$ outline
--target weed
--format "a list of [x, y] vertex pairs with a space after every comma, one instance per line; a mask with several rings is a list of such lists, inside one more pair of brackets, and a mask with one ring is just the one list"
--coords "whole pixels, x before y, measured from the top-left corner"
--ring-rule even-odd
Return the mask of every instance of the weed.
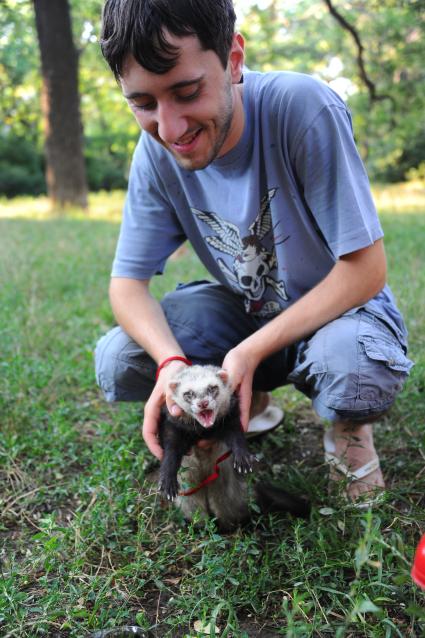
[[[414, 549], [425, 524], [423, 511], [425, 486], [424, 359], [424, 306], [425, 270], [422, 262], [425, 201], [416, 194], [393, 188], [377, 192], [386, 239], [391, 284], [409, 324], [411, 355], [417, 364], [394, 410], [376, 425], [376, 439], [388, 485], [387, 500], [376, 510], [363, 512], [328, 496], [321, 446], [322, 427], [303, 396], [286, 387], [274, 393], [286, 413], [285, 425], [252, 447], [268, 462], [268, 474], [285, 481], [287, 489], [307, 494], [314, 504], [310, 521], [297, 521], [287, 517], [256, 517], [250, 526], [227, 536], [220, 535], [213, 522], [185, 525], [178, 512], [162, 505], [149, 476], [155, 464], [140, 438], [141, 405], [106, 405], [95, 386], [92, 355], [97, 338], [114, 323], [107, 297], [108, 279], [117, 233], [122, 194], [93, 197], [89, 216], [71, 212], [64, 218], [47, 212], [44, 199], [7, 202], [0, 217], [1, 287], [0, 291], [1, 413], [0, 450], [1, 509], [0, 528], [0, 634], [6, 637], [60, 636], [80, 638], [101, 629], [134, 624], [161, 637], [219, 635], [223, 638], [336, 636], [386, 638], [425, 635], [424, 595], [412, 584], [409, 572]], [[170, 262], [166, 274], [155, 282], [154, 291], [159, 298], [179, 282], [206, 276], [189, 247]]]

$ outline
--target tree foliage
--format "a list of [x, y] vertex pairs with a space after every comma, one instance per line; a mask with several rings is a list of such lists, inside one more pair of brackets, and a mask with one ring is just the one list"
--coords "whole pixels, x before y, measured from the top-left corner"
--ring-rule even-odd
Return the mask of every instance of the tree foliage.
[[[328, 82], [346, 98], [353, 113], [356, 138], [372, 179], [401, 180], [424, 161], [425, 141], [424, 108], [425, 104], [424, 59], [424, 0], [332, 0], [332, 6], [358, 34], [363, 48], [364, 68], [378, 95], [387, 95], [387, 99], [371, 100], [370, 91], [359, 70], [358, 47], [352, 34], [333, 17], [325, 0], [260, 0], [250, 2], [235, 0], [240, 28], [247, 40], [247, 63], [250, 68], [263, 70], [282, 69], [311, 73]], [[32, 3], [28, 0], [0, 0], [0, 191], [9, 195], [21, 192], [39, 192], [43, 187], [43, 168], [40, 99], [41, 81]], [[111, 189], [125, 186], [129, 162], [139, 131], [100, 53], [98, 39], [102, 0], [71, 0], [74, 40], [79, 52], [81, 106], [85, 133], [85, 153], [90, 189]], [[11, 162], [11, 149], [21, 148], [24, 152], [14, 154]]]
[[[248, 66], [259, 69], [286, 69], [311, 73], [328, 82], [346, 98], [353, 113], [357, 141], [372, 178], [383, 180], [403, 180], [411, 169], [417, 167], [425, 160], [425, 125], [423, 115], [425, 104], [424, 38], [425, 26], [424, 0], [334, 0], [301, 0], [293, 3], [273, 0], [263, 5], [254, 4], [241, 22], [241, 29], [248, 41]], [[329, 4], [343, 20], [338, 19], [330, 11]], [[361, 48], [361, 62], [359, 62], [359, 44]], [[343, 26], [343, 21], [352, 29]]]

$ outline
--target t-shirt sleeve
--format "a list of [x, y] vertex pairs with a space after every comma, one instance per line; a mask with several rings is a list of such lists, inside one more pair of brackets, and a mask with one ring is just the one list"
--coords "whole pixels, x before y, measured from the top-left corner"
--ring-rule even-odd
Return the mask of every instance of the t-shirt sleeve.
[[151, 156], [148, 146], [143, 140], [144, 134], [134, 153], [130, 172], [128, 189], [117, 247], [112, 269], [112, 277], [122, 277], [143, 280], [151, 278], [154, 274], [162, 274], [168, 256], [186, 239], [173, 207], [167, 198], [155, 168], [155, 158]]
[[372, 197], [368, 178], [354, 141], [350, 117], [345, 107], [336, 105], [325, 105], [295, 143], [295, 171], [306, 203], [318, 227], [335, 258], [369, 246], [383, 235]]

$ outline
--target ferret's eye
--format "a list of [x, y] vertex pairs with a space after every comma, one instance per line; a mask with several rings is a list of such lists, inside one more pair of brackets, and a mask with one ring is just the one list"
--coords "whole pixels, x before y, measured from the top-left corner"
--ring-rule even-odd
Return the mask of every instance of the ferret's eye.
[[194, 398], [195, 394], [193, 391], [187, 391], [183, 393], [183, 397], [185, 401], [189, 402]]
[[213, 397], [217, 397], [219, 392], [219, 389], [217, 385], [209, 385], [207, 389], [207, 393]]

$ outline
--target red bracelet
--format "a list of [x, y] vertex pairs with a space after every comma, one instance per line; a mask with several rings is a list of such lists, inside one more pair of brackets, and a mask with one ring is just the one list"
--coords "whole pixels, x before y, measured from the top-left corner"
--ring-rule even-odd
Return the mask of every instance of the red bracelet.
[[156, 382], [158, 379], [161, 369], [166, 366], [169, 362], [174, 361], [180, 361], [184, 363], [189, 366], [192, 366], [192, 362], [186, 358], [182, 356], [179, 356], [175, 355], [177, 356], [172, 356], [167, 358], [158, 366], [156, 374]]

